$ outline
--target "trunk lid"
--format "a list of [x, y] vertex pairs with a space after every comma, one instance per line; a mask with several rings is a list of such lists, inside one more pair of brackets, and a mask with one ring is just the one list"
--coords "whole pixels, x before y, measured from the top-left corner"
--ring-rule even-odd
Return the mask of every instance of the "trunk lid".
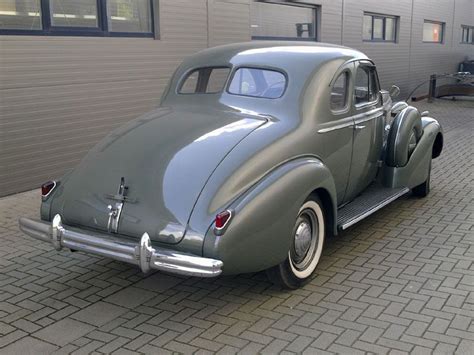
[[[62, 192], [54, 203], [52, 212], [61, 214], [66, 224], [75, 225], [106, 231], [110, 231], [108, 224], [112, 219], [112, 231], [127, 236], [138, 237], [147, 232], [152, 240], [167, 243], [179, 243], [184, 235], [187, 223], [195, 203], [207, 180], [224, 157], [243, 139], [254, 130], [267, 121], [262, 117], [221, 110], [207, 110], [197, 107], [187, 109], [161, 108], [146, 115], [113, 132], [93, 148], [62, 186]], [[116, 207], [122, 204], [117, 217], [110, 219], [108, 206]], [[113, 221], [118, 222], [114, 231]], [[121, 180], [124, 186], [120, 189]]]

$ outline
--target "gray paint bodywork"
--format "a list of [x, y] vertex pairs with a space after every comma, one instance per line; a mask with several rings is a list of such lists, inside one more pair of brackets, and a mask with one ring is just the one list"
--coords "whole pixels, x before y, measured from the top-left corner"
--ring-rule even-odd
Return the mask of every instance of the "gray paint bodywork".
[[[183, 62], [172, 78], [161, 100], [160, 108], [115, 131], [91, 150], [74, 172], [63, 178], [54, 193], [42, 204], [41, 217], [49, 222], [55, 214], [60, 214], [65, 224], [85, 229], [107, 231], [109, 195], [115, 193], [121, 177], [125, 178], [130, 202], [124, 202], [117, 235], [137, 239], [144, 233], [148, 233], [154, 245], [224, 261], [224, 273], [236, 273], [262, 270], [280, 263], [286, 258], [291, 240], [291, 233], [298, 210], [308, 196], [316, 190], [324, 199], [331, 231], [336, 232], [337, 208], [353, 199], [375, 179], [384, 151], [386, 118], [391, 114], [385, 110], [381, 94], [375, 102], [360, 106], [353, 105], [351, 95], [346, 109], [333, 113], [329, 107], [330, 89], [335, 77], [344, 70], [350, 71], [352, 79], [359, 63], [372, 64], [363, 53], [348, 48], [321, 44], [285, 42], [253, 42], [218, 47], [200, 52]], [[181, 95], [176, 92], [184, 75], [197, 67], [228, 66], [233, 72], [240, 67], [259, 67], [279, 70], [287, 76], [287, 90], [280, 99], [266, 99], [232, 95], [228, 93]], [[441, 128], [436, 121], [425, 119], [423, 136], [406, 167], [381, 167], [383, 185], [394, 187], [403, 186], [412, 188], [427, 179], [433, 143]], [[216, 235], [212, 229], [215, 214], [227, 209], [234, 211], [234, 216], [223, 236]], [[354, 92], [354, 80], [350, 79], [349, 92]], [[357, 124], [364, 128], [357, 132]]]

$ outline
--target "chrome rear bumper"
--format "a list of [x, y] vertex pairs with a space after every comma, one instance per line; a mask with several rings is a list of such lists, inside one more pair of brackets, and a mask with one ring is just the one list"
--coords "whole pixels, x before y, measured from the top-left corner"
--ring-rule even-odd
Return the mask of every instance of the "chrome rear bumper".
[[19, 222], [20, 230], [33, 238], [52, 243], [56, 250], [60, 250], [64, 247], [79, 251], [103, 256], [139, 266], [143, 272], [154, 269], [181, 275], [205, 277], [211, 277], [218, 276], [222, 271], [223, 261], [201, 257], [161, 248], [153, 248], [148, 234], [144, 232], [139, 243], [115, 237], [111, 235], [90, 232], [62, 225], [61, 216], [56, 214], [51, 224], [26, 218], [20, 218]]

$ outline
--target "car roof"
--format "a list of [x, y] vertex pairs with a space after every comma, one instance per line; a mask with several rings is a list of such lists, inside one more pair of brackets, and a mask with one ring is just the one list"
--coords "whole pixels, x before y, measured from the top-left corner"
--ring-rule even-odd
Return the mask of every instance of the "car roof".
[[254, 41], [250, 42], [238, 43], [219, 46], [203, 50], [193, 55], [183, 62], [184, 67], [194, 67], [228, 65], [253, 65], [273, 67], [283, 69], [289, 72], [296, 70], [299, 72], [311, 72], [321, 64], [333, 60], [342, 60], [343, 62], [355, 59], [368, 59], [366, 55], [359, 51], [347, 47], [331, 44], [315, 42], [273, 41]]

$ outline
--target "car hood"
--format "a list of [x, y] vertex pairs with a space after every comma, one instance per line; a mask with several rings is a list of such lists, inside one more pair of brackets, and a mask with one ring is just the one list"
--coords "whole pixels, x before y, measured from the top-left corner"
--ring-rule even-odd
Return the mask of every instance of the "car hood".
[[183, 238], [190, 215], [202, 189], [213, 172], [229, 152], [251, 132], [266, 122], [265, 117], [253, 116], [227, 110], [215, 110], [198, 107], [177, 108], [171, 107], [164, 107], [147, 114], [110, 134], [92, 149], [81, 163], [60, 187], [52, 205], [51, 216], [60, 212], [66, 224], [74, 225], [106, 231], [109, 218], [108, 205], [114, 205], [116, 201], [110, 197], [116, 195], [122, 178], [125, 182], [127, 199], [123, 204], [118, 226], [118, 234], [139, 238], [146, 231], [154, 241], [168, 243], [178, 243]]

